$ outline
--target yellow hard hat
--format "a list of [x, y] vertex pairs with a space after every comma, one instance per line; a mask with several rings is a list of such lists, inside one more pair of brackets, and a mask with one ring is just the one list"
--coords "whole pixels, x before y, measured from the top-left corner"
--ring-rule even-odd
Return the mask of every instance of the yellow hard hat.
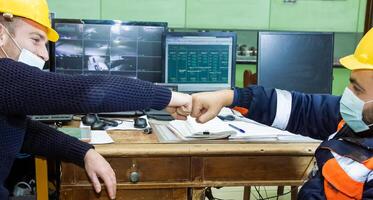
[[366, 69], [370, 69], [373, 70], [373, 28], [368, 31], [360, 41], [353, 55], [351, 55], [344, 57], [340, 59], [340, 63], [350, 70]]
[[48, 40], [54, 42], [58, 40], [59, 36], [57, 32], [51, 27], [51, 23], [49, 17], [49, 11], [48, 6], [46, 0], [0, 0], [0, 13], [4, 13], [26, 18], [31, 20], [41, 25], [47, 29], [47, 33]]

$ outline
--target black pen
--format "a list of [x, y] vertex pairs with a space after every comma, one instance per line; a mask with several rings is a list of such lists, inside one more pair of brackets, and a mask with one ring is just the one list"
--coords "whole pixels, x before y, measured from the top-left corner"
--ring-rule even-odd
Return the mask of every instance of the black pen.
[[246, 132], [242, 129], [238, 127], [231, 124], [228, 124], [229, 126], [241, 132], [241, 133], [245, 133]]

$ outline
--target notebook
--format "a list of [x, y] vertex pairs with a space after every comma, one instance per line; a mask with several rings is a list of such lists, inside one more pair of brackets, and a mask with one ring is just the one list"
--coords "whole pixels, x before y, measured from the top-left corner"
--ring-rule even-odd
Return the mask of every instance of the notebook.
[[82, 141], [87, 142], [89, 143], [91, 140], [91, 130], [89, 129], [80, 128], [68, 127], [64, 127], [62, 128], [58, 128], [58, 130], [66, 134], [76, 138]]

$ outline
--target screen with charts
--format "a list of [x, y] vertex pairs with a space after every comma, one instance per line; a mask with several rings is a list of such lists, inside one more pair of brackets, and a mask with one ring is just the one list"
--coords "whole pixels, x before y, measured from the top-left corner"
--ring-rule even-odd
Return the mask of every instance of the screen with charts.
[[71, 74], [94, 74], [119, 75], [159, 83], [164, 83], [163, 51], [163, 40], [165, 32], [167, 29], [167, 23], [137, 22], [106, 21], [100, 20], [80, 20], [54, 19], [54, 26], [56, 30], [60, 35], [60, 39], [56, 42], [53, 53], [54, 60], [51, 66], [51, 70], [58, 73]]
[[258, 62], [257, 66], [258, 84], [267, 87], [282, 89], [292, 91], [296, 91], [308, 93], [331, 93], [332, 89], [332, 82], [333, 78], [332, 74], [334, 42], [334, 33], [304, 32], [259, 32], [258, 41]]
[[220, 32], [209, 32], [197, 33], [187, 32], [183, 33], [179, 32], [172, 32], [167, 34], [165, 45], [165, 57], [166, 83], [174, 84], [178, 84], [178, 90], [184, 92], [188, 92], [207, 91], [223, 89], [234, 87], [235, 65], [236, 33]]

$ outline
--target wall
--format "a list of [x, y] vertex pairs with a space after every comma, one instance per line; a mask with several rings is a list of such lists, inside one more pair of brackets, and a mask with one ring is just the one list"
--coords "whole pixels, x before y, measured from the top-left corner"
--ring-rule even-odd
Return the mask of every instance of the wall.
[[[256, 37], [258, 30], [332, 31], [335, 32], [335, 42], [334, 55], [336, 61], [340, 57], [353, 53], [355, 47], [362, 36], [364, 21], [366, 0], [298, 0], [293, 4], [286, 3], [282, 0], [135, 0], [63, 0], [48, 0], [51, 11], [55, 13], [57, 18], [111, 19], [143, 21], [168, 21], [169, 27], [181, 30], [215, 29], [222, 30], [235, 30], [238, 34], [238, 45], [244, 44], [255, 47], [257, 42]], [[349, 71], [341, 68], [334, 68], [333, 94], [340, 95], [348, 82]], [[253, 65], [237, 65], [237, 72], [236, 85], [241, 86], [243, 70], [247, 68], [254, 69]]]

